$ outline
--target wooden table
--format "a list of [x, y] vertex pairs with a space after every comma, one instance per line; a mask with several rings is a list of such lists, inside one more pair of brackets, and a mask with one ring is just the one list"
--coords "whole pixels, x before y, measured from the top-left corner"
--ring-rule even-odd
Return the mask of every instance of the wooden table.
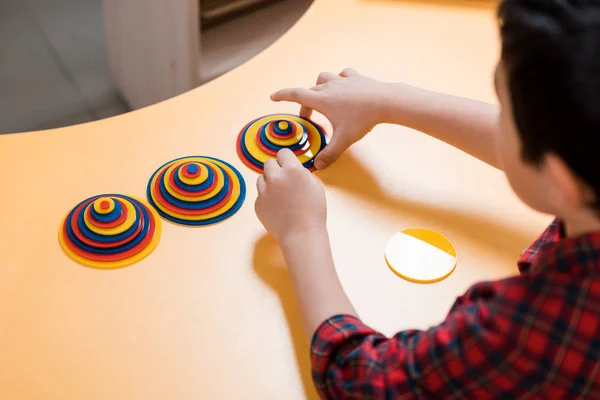
[[[339, 71], [348, 66], [385, 80], [401, 81], [494, 102], [491, 73], [499, 51], [493, 5], [470, 2], [428, 1], [318, 0], [300, 22], [276, 44], [243, 66], [209, 84], [165, 102], [112, 119], [52, 131], [0, 136], [0, 181], [3, 185], [0, 215], [0, 399], [293, 399], [316, 398], [311, 385], [309, 360], [289, 277], [276, 244], [266, 236], [253, 211], [256, 175], [238, 160], [235, 150], [236, 133], [248, 121], [263, 114], [298, 111], [294, 104], [271, 104], [269, 94], [280, 87], [311, 85], [321, 70]], [[436, 140], [401, 127], [380, 126], [329, 170], [317, 173], [327, 186], [330, 230], [335, 260], [343, 285], [364, 320], [388, 335], [405, 328], [425, 328], [440, 321], [456, 297], [474, 282], [515, 274], [518, 254], [550, 220], [523, 207], [510, 190], [501, 173]], [[208, 155], [225, 159], [241, 170], [249, 187], [246, 204], [233, 218], [213, 227], [188, 229], [165, 223], [161, 242], [155, 252], [139, 264], [110, 272], [78, 266], [64, 255], [57, 242], [58, 226], [65, 212], [89, 195], [114, 192], [143, 197], [150, 174], [166, 161], [185, 155]], [[450, 278], [435, 285], [418, 285], [401, 280], [387, 268], [382, 252], [387, 239], [400, 228], [416, 226], [435, 229], [452, 239], [459, 252], [459, 266]]]

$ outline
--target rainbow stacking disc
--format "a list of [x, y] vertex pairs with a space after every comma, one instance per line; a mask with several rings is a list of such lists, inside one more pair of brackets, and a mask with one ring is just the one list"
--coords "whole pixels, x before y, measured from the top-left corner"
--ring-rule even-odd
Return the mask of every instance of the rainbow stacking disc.
[[285, 114], [276, 114], [259, 118], [251, 122], [243, 128], [239, 134], [237, 144], [237, 152], [242, 161], [250, 168], [260, 173], [264, 171], [264, 163], [271, 158], [275, 158], [279, 150], [287, 148], [294, 152], [302, 164], [310, 170], [314, 170], [314, 160], [317, 154], [324, 149], [327, 143], [323, 128], [310, 120], [297, 116]]
[[59, 241], [66, 254], [74, 260], [86, 266], [104, 269], [112, 269], [128, 266], [141, 260], [150, 254], [157, 246], [161, 235], [161, 221], [155, 210], [148, 206], [147, 202], [131, 197], [114, 194], [93, 196], [83, 201], [73, 208], [62, 221], [59, 233]]
[[150, 203], [162, 217], [172, 222], [184, 225], [198, 226], [214, 224], [228, 218], [237, 212], [245, 201], [246, 187], [242, 176], [235, 168], [226, 162], [215, 158], [200, 156], [190, 156], [171, 161], [163, 165], [152, 175], [147, 188], [147, 196]]

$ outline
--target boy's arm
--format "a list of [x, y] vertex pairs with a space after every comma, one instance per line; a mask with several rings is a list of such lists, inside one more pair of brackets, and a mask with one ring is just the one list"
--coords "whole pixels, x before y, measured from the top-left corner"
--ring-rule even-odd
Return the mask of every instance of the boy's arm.
[[499, 133], [499, 118], [500, 110], [498, 106], [478, 101], [416, 88], [408, 88], [402, 84], [390, 84], [390, 93], [389, 100], [382, 106], [384, 109], [382, 122], [402, 125], [420, 131], [449, 144], [494, 167], [501, 168], [496, 157], [495, 146], [496, 137]]
[[[507, 335], [498, 327], [508, 320], [493, 300], [481, 301], [476, 298], [477, 290], [458, 301], [448, 318], [440, 325], [425, 331], [414, 330], [402, 332], [389, 339], [361, 322], [340, 285], [332, 260], [327, 233], [312, 231], [289, 236], [281, 246], [293, 279], [302, 318], [308, 335], [312, 338], [311, 350], [313, 380], [322, 399], [373, 399], [410, 398], [459, 398], [467, 395], [472, 398], [489, 395], [497, 383], [492, 378], [499, 374], [500, 365], [512, 348]], [[493, 295], [493, 285], [483, 290], [488, 297]]]
[[498, 133], [499, 107], [494, 105], [429, 91], [403, 84], [386, 83], [362, 75], [349, 68], [340, 74], [322, 73], [317, 80], [317, 86], [309, 89], [301, 88], [282, 89], [271, 96], [274, 101], [290, 101], [302, 104], [301, 115], [308, 118], [314, 109], [326, 116], [333, 126], [334, 130], [330, 143], [317, 157], [314, 165], [319, 169], [325, 168], [336, 160], [344, 151], [371, 131], [374, 126], [381, 123], [390, 123], [402, 125], [418, 130], [447, 143], [495, 167], [500, 168], [494, 149], [495, 137]]
[[[442, 324], [427, 331], [405, 331], [390, 340], [363, 324], [358, 318], [340, 284], [334, 266], [326, 228], [326, 200], [323, 187], [311, 173], [303, 167], [293, 153], [288, 149], [279, 151], [277, 158], [265, 162], [265, 171], [257, 181], [258, 196], [255, 206], [259, 219], [280, 244], [292, 277], [302, 318], [308, 337], [315, 333], [312, 345], [313, 378], [322, 398], [339, 399], [364, 398], [379, 399], [434, 396], [438, 398], [461, 397], [466, 394], [478, 399], [491, 391], [499, 392], [498, 385], [506, 383], [494, 377], [503, 376], [499, 368], [509, 368], [503, 357], [515, 349], [514, 338], [528, 338], [520, 334], [519, 326], [512, 326], [516, 313], [531, 301], [518, 302], [528, 290], [514, 283], [510, 288], [500, 283], [484, 283], [457, 302], [450, 315]], [[513, 360], [528, 366], [531, 362], [516, 355]]]
[[289, 149], [279, 151], [276, 159], [270, 159], [265, 163], [264, 172], [257, 180], [258, 197], [255, 204], [255, 208], [257, 215], [265, 227], [277, 240], [283, 252], [292, 277], [306, 334], [309, 340], [319, 324], [327, 318], [338, 313], [357, 315], [341, 286], [335, 270], [326, 225], [327, 208], [325, 194], [322, 186]]
[[343, 314], [357, 317], [356, 312], [342, 288], [334, 266], [328, 234], [325, 227], [311, 231], [300, 232], [287, 237], [280, 244], [291, 275], [306, 335], [309, 342], [320, 324], [332, 315]]
[[[338, 315], [330, 318], [317, 330], [311, 345], [312, 375], [315, 386], [322, 399], [368, 399], [459, 398], [492, 398], [502, 393], [512, 398], [518, 398], [517, 393], [527, 392], [519, 375], [506, 376], [506, 371], [514, 371], [515, 365], [520, 365], [524, 370], [537, 364], [530, 354], [516, 352], [510, 336], [494, 330], [492, 317], [484, 318], [483, 314], [489, 312], [481, 305], [475, 305], [455, 313], [438, 326], [425, 330], [406, 330], [389, 339], [352, 316]], [[533, 378], [527, 384], [535, 385], [538, 381]]]

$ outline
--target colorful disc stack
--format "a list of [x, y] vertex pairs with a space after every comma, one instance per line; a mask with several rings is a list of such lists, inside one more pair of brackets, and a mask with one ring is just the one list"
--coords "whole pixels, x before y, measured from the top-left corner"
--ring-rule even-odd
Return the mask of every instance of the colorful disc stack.
[[147, 196], [150, 204], [156, 208], [160, 215], [169, 220], [178, 224], [196, 226], [213, 224], [228, 218], [238, 211], [244, 202], [246, 193], [246, 187], [242, 176], [233, 166], [221, 160], [209, 157], [199, 156], [192, 156], [174, 160], [165, 164], [156, 171], [151, 178], [147, 190]]
[[68, 256], [81, 264], [92, 267], [106, 269], [125, 267], [141, 260], [150, 254], [157, 247], [161, 233], [161, 221], [157, 213], [143, 201], [127, 196], [112, 194], [93, 196], [83, 201], [71, 210], [63, 220], [59, 234], [59, 240], [62, 247]]
[[270, 158], [276, 157], [278, 151], [284, 148], [292, 150], [304, 166], [312, 171], [314, 167], [314, 160], [317, 154], [325, 147], [327, 143], [323, 128], [308, 119], [292, 115], [282, 114], [277, 114], [259, 118], [251, 122], [243, 128], [238, 137], [237, 148], [238, 155], [247, 166], [257, 172], [262, 173], [264, 169], [264, 163]]

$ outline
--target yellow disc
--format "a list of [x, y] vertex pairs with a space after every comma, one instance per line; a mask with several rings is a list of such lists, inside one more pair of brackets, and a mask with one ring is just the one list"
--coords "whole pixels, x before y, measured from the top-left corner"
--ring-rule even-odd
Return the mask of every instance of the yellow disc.
[[457, 255], [455, 247], [446, 237], [436, 232], [426, 229], [415, 228], [404, 230], [393, 235], [386, 244], [385, 257], [387, 264], [394, 273], [406, 280], [418, 283], [432, 283], [440, 281], [448, 277], [455, 269], [457, 262]]
[[[104, 197], [99, 199], [98, 199], [93, 203], [94, 211], [99, 214], [105, 215], [111, 213], [115, 208], [115, 204], [113, 199], [108, 197]], [[101, 206], [103, 202], [107, 202], [110, 206], [106, 209], [102, 209]]]
[[[287, 147], [292, 146], [296, 144], [301, 140], [303, 136], [305, 131], [303, 127], [299, 122], [295, 121], [288, 122], [292, 124], [296, 127], [296, 133], [293, 137], [286, 139], [282, 139], [274, 137], [267, 129], [266, 133], [267, 139], [272, 143], [276, 145]], [[256, 137], [256, 133], [254, 133], [254, 137]], [[260, 129], [260, 125], [257, 129]], [[286, 122], [282, 121], [280, 122]]]
[[[200, 215], [185, 215], [176, 213], [166, 208], [154, 197], [154, 193], [152, 188], [151, 194], [156, 207], [165, 213], [176, 218], [191, 221], [198, 221], [205, 220], [220, 216], [225, 213], [234, 206], [241, 193], [241, 186], [236, 174], [230, 167], [216, 160], [206, 159], [197, 157], [188, 159], [178, 160], [185, 162], [201, 159], [205, 162], [211, 162], [223, 168], [231, 178], [231, 185], [233, 185], [233, 192], [231, 197], [223, 207], [215, 211]], [[151, 188], [155, 187], [156, 181], [159, 174], [156, 174], [153, 178], [151, 184]]]
[[119, 261], [105, 262], [101, 262], [87, 259], [73, 252], [65, 243], [62, 233], [69, 213], [66, 214], [61, 224], [59, 232], [59, 242], [64, 252], [75, 261], [84, 266], [100, 269], [115, 269], [125, 267], [131, 265], [140, 261], [147, 257], [158, 246], [162, 232], [162, 221], [158, 213], [146, 202], [136, 197], [130, 196], [146, 206], [148, 212], [152, 214], [155, 221], [155, 231], [151, 240], [143, 250], [137, 254], [129, 258]]
[[208, 178], [208, 168], [204, 165], [199, 163], [195, 163], [199, 168], [200, 173], [197, 177], [189, 178], [183, 175], [183, 168], [179, 169], [178, 174], [179, 179], [184, 183], [188, 185], [199, 185], [205, 182]]
[[[197, 202], [207, 200], [212, 198], [216, 196], [222, 189], [224, 185], [224, 176], [222, 171], [218, 168], [214, 168], [216, 176], [215, 177], [217, 183], [213, 189], [209, 192], [203, 195], [195, 197], [190, 196], [186, 196], [178, 193], [170, 186], [169, 178], [168, 177], [177, 167], [180, 163], [179, 162], [175, 162], [166, 168], [167, 170], [164, 175], [163, 180], [165, 187], [169, 194], [178, 199], [183, 201], [190, 202]], [[212, 160], [207, 160], [203, 161], [212, 163]]]
[[289, 123], [285, 121], [280, 121], [278, 124], [278, 128], [283, 131], [284, 131], [289, 128]]
[[256, 131], [262, 124], [285, 117], [288, 120], [294, 123], [303, 121], [307, 124], [305, 126], [308, 133], [310, 146], [307, 151], [297, 156], [300, 162], [303, 164], [313, 159], [317, 154], [321, 146], [321, 138], [319, 132], [315, 126], [298, 117], [275, 115], [273, 116], [265, 117], [255, 122], [249, 127], [244, 139], [247, 150], [257, 161], [264, 163], [273, 156], [264, 152], [263, 150], [259, 148], [256, 142]]
[[132, 227], [136, 219], [136, 210], [133, 204], [126, 200], [121, 198], [120, 199], [127, 209], [128, 214], [126, 219], [121, 225], [111, 228], [101, 228], [93, 225], [88, 219], [86, 210], [82, 210], [85, 225], [92, 231], [100, 235], [108, 236], [112, 236], [120, 234], [126, 231]]

